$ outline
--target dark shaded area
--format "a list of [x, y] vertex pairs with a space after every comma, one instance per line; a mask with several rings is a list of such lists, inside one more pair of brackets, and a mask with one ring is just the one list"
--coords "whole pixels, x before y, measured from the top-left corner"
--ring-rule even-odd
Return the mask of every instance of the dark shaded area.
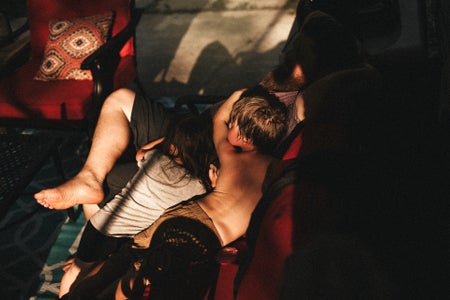
[[[379, 114], [378, 135], [368, 136], [376, 150], [369, 156], [337, 157], [334, 164], [326, 163], [331, 155], [325, 154], [309, 167], [316, 176], [307, 180], [303, 188], [310, 192], [300, 189], [297, 195], [325, 200], [333, 204], [328, 212], [321, 211], [321, 207], [311, 202], [306, 208], [301, 201], [295, 209], [295, 230], [303, 235], [305, 226], [313, 229], [307, 237], [293, 237], [307, 240], [297, 241], [296, 253], [287, 261], [286, 300], [300, 295], [323, 299], [441, 299], [449, 296], [450, 268], [450, 213], [448, 201], [450, 197], [448, 179], [450, 175], [450, 132], [448, 111], [442, 110], [442, 102], [448, 103], [448, 75], [445, 71], [448, 63], [448, 29], [441, 25], [446, 18], [443, 1], [430, 1], [418, 3], [409, 3], [413, 9], [417, 8], [417, 14], [404, 15], [407, 9], [400, 10], [399, 1], [352, 1], [354, 6], [345, 8], [332, 5], [337, 1], [315, 1], [330, 13], [335, 13], [359, 31], [358, 19], [348, 18], [360, 4], [392, 3], [392, 26], [384, 27], [385, 31], [356, 32], [368, 48], [368, 60], [382, 73], [384, 92], [374, 114]], [[419, 39], [396, 44], [395, 39], [410, 26], [417, 26], [421, 35], [413, 36]], [[394, 42], [378, 49], [371, 44], [375, 38], [382, 42], [390, 41], [392, 37]], [[414, 25], [400, 22], [400, 14], [403, 20], [414, 20]], [[323, 195], [324, 188], [336, 192], [329, 195]], [[375, 26], [368, 17], [368, 25]], [[299, 1], [309, 5], [312, 1]], [[308, 169], [299, 172], [308, 174]], [[389, 35], [388, 41], [382, 39]]]

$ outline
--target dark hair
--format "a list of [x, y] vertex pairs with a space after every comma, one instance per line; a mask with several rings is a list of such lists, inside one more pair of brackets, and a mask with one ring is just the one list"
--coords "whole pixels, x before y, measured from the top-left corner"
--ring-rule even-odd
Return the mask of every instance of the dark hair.
[[302, 68], [303, 73], [307, 84], [315, 81], [331, 73], [360, 66], [363, 62], [363, 55], [357, 38], [343, 25], [333, 17], [320, 11], [316, 11], [308, 15], [292, 42], [294, 44], [285, 56], [285, 60], [283, 66], [276, 72], [283, 73], [282, 70], [290, 74], [295, 64], [299, 64]]
[[265, 95], [258, 93], [257, 95], [251, 96], [246, 94], [233, 104], [232, 110], [230, 114], [230, 123], [236, 122], [239, 127], [239, 132], [241, 136], [250, 139], [259, 152], [266, 154], [272, 154], [277, 145], [285, 135], [287, 129], [286, 125], [287, 121], [287, 108], [276, 96], [266, 93]]
[[[216, 160], [216, 154], [212, 138], [212, 122], [210, 117], [206, 116], [200, 116], [191, 114], [177, 115], [168, 127], [165, 137], [160, 147], [161, 151], [166, 155], [173, 159], [177, 158], [181, 159], [183, 166], [186, 170], [186, 175], [188, 174], [201, 180], [203, 184], [209, 192], [212, 188], [208, 173], [210, 163]], [[172, 146], [175, 146], [177, 152], [173, 153]]]

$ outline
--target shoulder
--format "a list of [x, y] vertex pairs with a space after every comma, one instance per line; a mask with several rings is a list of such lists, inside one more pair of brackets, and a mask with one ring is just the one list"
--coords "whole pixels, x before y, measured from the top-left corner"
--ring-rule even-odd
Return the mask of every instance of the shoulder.
[[177, 163], [172, 159], [157, 149], [152, 149], [147, 152], [140, 166], [144, 169], [147, 174], [156, 174], [154, 178], [158, 178], [160, 176], [159, 180], [161, 183], [164, 181], [171, 183], [179, 182], [181, 176], [186, 173], [186, 169], [181, 165]]
[[134, 98], [137, 94], [133, 91], [131, 89], [125, 88], [121, 88], [111, 93], [112, 98], [113, 97], [122, 98], [126, 97], [130, 97]]

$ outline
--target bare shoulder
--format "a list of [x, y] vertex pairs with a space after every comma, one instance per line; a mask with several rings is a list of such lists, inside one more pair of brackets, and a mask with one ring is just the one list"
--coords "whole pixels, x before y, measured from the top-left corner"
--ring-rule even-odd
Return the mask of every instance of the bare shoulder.
[[130, 89], [126, 88], [120, 88], [112, 93], [111, 96], [117, 98], [134, 98], [135, 96], [135, 92]]

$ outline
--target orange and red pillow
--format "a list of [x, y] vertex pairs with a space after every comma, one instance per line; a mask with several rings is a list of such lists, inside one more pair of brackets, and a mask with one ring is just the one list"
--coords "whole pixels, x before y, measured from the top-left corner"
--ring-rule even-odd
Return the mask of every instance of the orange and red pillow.
[[113, 12], [104, 14], [73, 19], [54, 19], [49, 22], [49, 40], [46, 45], [43, 58], [43, 62], [34, 79], [45, 81], [66, 79], [87, 80], [92, 80], [92, 75], [90, 71], [80, 69], [82, 61], [96, 50], [107, 41], [110, 36], [113, 19]]

